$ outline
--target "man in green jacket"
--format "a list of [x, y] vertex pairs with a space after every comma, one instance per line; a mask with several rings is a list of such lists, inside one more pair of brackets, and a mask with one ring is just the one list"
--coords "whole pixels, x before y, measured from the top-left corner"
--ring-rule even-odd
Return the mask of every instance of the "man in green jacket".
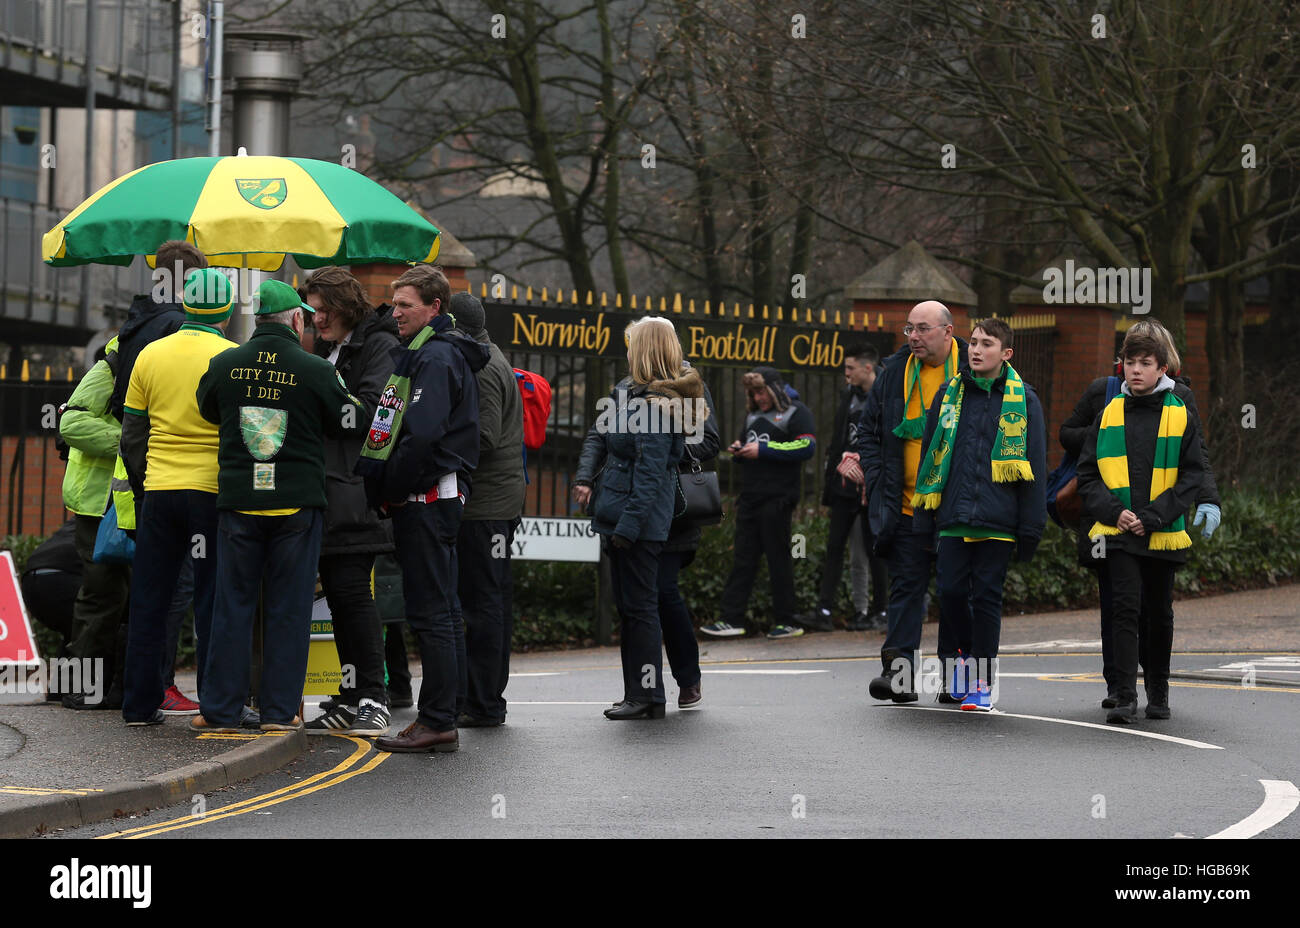
[[331, 364], [301, 348], [306, 313], [312, 312], [290, 285], [270, 279], [257, 290], [256, 329], [247, 343], [213, 358], [196, 391], [200, 415], [219, 426], [217, 582], [211, 635], [198, 714], [190, 725], [197, 731], [237, 731], [248, 690], [253, 624], [260, 592], [263, 600], [264, 654], [260, 693], [262, 730], [292, 730], [303, 725], [297, 714], [306, 674], [310, 619], [326, 502], [324, 439], [363, 435], [367, 427], [359, 400], [348, 392]]
[[[62, 702], [67, 708], [121, 708], [120, 681], [112, 681], [118, 631], [127, 612], [130, 581], [130, 566], [92, 561], [97, 532], [108, 505], [111, 479], [120, 436], [121, 424], [108, 412], [119, 358], [117, 337], [107, 344], [105, 358], [96, 362], [80, 382], [67, 404], [59, 423], [60, 435], [70, 448], [63, 486], [64, 505], [75, 515], [75, 546], [83, 566], [83, 580], [74, 605], [69, 655], [82, 661], [83, 693], [63, 693]], [[104, 687], [116, 682], [118, 688], [104, 699]], [[86, 686], [86, 673], [96, 674], [95, 687]]]

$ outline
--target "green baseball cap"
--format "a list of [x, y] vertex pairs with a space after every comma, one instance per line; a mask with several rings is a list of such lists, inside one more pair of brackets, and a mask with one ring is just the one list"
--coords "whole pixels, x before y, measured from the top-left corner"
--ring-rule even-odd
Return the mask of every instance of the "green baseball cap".
[[301, 307], [306, 313], [314, 313], [314, 309], [301, 300], [295, 288], [284, 282], [272, 279], [262, 283], [256, 292], [257, 307], [254, 315], [270, 315]]
[[197, 268], [190, 271], [185, 280], [182, 304], [188, 318], [200, 323], [219, 323], [228, 318], [233, 310], [234, 289], [228, 277], [217, 268]]

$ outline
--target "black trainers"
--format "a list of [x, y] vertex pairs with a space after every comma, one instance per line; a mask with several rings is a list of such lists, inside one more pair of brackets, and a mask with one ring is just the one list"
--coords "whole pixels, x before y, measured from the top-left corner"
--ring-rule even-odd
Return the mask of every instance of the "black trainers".
[[872, 619], [870, 614], [866, 612], [858, 612], [846, 621], [845, 626], [846, 630], [855, 631], [860, 631], [873, 630]]
[[798, 626], [784, 625], [775, 625], [766, 632], [766, 638], [775, 640], [798, 637], [804, 635], [804, 629]]
[[347, 733], [357, 718], [357, 709], [336, 703], [333, 707], [320, 716], [305, 725], [306, 734], [315, 735], [342, 733]]
[[351, 727], [346, 733], [366, 737], [380, 737], [385, 735], [389, 732], [391, 717], [387, 708], [376, 701], [366, 698], [361, 700]]
[[412, 693], [409, 689], [404, 691], [397, 691], [390, 688], [387, 692], [388, 698], [388, 705], [390, 709], [394, 709], [412, 707], [414, 704]]
[[834, 630], [831, 610], [826, 608], [817, 608], [797, 617], [796, 621], [798, 625], [809, 631], [816, 632], [830, 632]]
[[164, 723], [165, 717], [161, 710], [155, 710], [152, 716], [146, 720], [136, 721], [125, 721], [126, 727], [146, 727], [160, 725]]

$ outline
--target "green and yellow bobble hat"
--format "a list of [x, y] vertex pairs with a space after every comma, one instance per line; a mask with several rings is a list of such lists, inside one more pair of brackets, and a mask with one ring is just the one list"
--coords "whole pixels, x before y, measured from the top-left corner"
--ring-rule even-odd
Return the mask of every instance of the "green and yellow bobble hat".
[[228, 277], [217, 268], [201, 268], [193, 270], [186, 276], [182, 302], [187, 322], [209, 325], [216, 325], [228, 319], [233, 312], [234, 289]]
[[260, 285], [254, 297], [256, 305], [254, 315], [269, 315], [300, 308], [311, 318], [315, 310], [300, 298], [297, 291], [287, 283], [276, 280], [267, 280]]

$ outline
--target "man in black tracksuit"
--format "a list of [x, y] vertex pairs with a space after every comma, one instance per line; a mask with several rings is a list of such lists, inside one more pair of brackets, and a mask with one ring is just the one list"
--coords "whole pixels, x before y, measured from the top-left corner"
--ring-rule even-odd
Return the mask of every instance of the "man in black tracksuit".
[[[418, 640], [423, 670], [417, 720], [397, 735], [376, 740], [376, 748], [403, 753], [458, 750], [457, 724], [467, 685], [463, 618], [457, 591], [457, 541], [465, 500], [471, 493], [471, 473], [480, 461], [477, 371], [487, 364], [491, 354], [485, 345], [454, 333], [454, 319], [442, 310], [450, 303], [450, 285], [439, 268], [417, 264], [394, 281], [393, 314], [406, 347], [395, 349], [395, 378], [406, 378], [410, 393], [400, 406], [392, 406], [387, 387], [355, 472], [365, 478], [368, 500], [392, 517], [397, 557], [401, 566], [408, 621]], [[403, 416], [392, 431], [376, 432], [382, 414]]]
[[796, 624], [791, 549], [792, 514], [800, 494], [802, 466], [815, 452], [815, 426], [812, 413], [801, 401], [791, 399], [777, 370], [764, 366], [744, 375], [748, 412], [739, 437], [729, 448], [741, 469], [741, 491], [738, 499], [733, 568], [722, 595], [721, 620], [701, 630], [712, 637], [743, 636], [745, 615], [761, 555], [767, 558], [774, 613], [768, 638], [798, 637], [804, 630]]

